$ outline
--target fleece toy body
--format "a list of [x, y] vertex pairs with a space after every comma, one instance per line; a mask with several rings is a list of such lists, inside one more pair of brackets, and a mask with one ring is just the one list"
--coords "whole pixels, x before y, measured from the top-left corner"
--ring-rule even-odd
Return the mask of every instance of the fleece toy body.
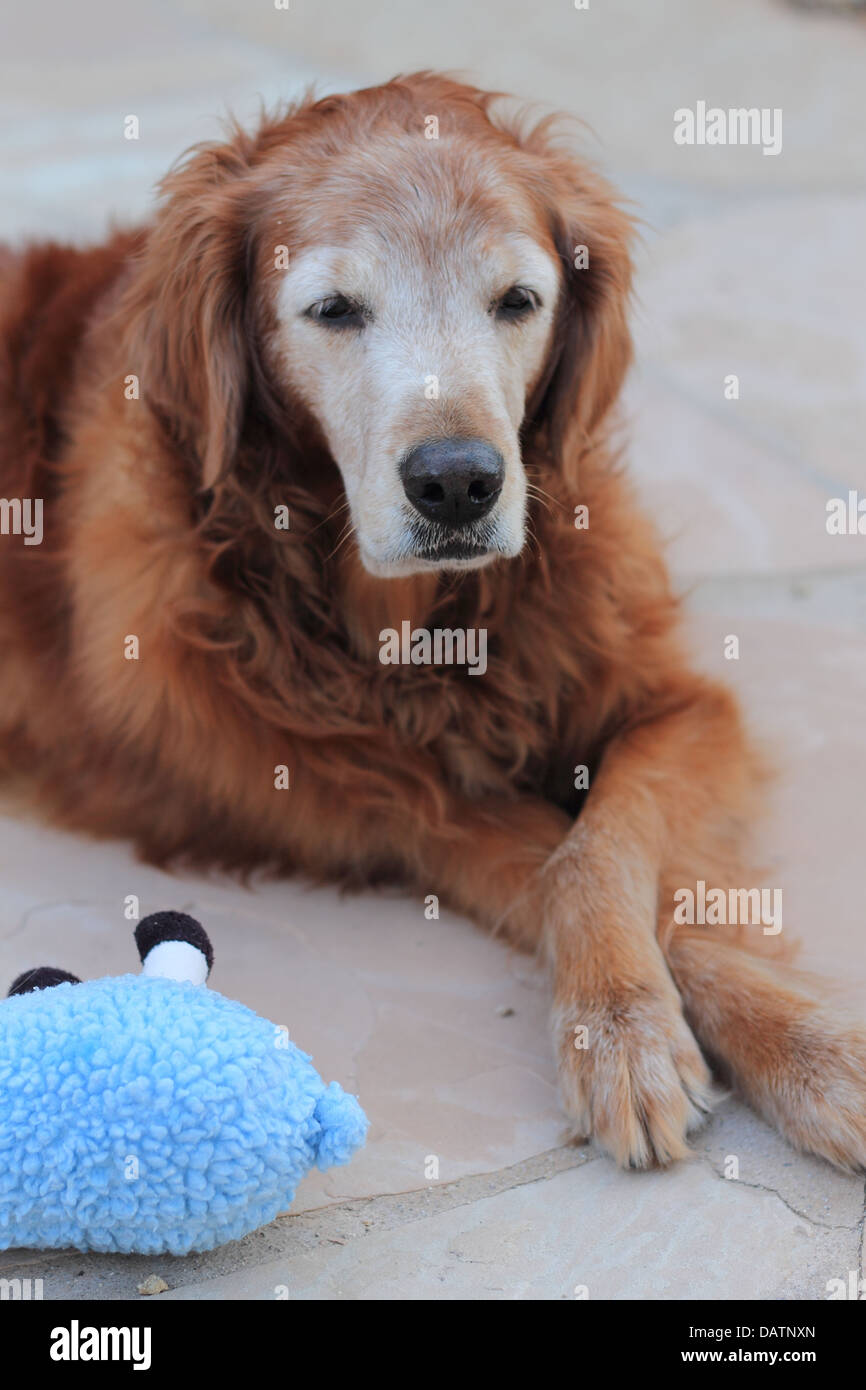
[[[72, 984], [69, 977], [34, 988], [21, 976], [11, 997], [0, 1003], [0, 1249], [17, 1246], [178, 1255], [211, 1249], [260, 1227], [290, 1205], [299, 1181], [314, 1164], [323, 1169], [346, 1162], [365, 1139], [367, 1122], [359, 1103], [336, 1083], [326, 1086], [307, 1057], [280, 1029], [241, 1004], [190, 980], [204, 977], [192, 966], [184, 980], [152, 975], [153, 961], [171, 955], [176, 965], [179, 914], [165, 913], [144, 920], [136, 936], [146, 940], [145, 973]], [[168, 953], [165, 932], [142, 929], [159, 920], [171, 921]], [[199, 939], [184, 945], [189, 962], [204, 953]]]

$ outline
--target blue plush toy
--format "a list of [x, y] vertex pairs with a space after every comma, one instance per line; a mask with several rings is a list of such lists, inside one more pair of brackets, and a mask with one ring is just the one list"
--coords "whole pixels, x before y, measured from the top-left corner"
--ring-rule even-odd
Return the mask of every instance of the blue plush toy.
[[0, 1250], [15, 1246], [180, 1255], [210, 1249], [260, 1227], [289, 1206], [301, 1177], [315, 1164], [321, 1169], [347, 1162], [364, 1141], [368, 1122], [357, 1100], [333, 1082], [327, 1088], [309, 1060], [278, 1027], [205, 986], [214, 956], [200, 924], [183, 914], [163, 911], [141, 920], [135, 934], [144, 972], [82, 983], [64, 972], [44, 968], [19, 977], [0, 1007]]

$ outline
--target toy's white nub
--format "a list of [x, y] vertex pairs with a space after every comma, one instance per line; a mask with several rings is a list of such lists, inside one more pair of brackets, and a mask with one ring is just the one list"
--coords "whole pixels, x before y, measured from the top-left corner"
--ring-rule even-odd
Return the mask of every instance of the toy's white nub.
[[157, 944], [150, 949], [142, 965], [142, 974], [149, 977], [167, 978], [179, 982], [189, 982], [199, 985], [205, 983], [208, 975], [208, 964], [203, 952], [188, 942], [183, 941], [167, 940]]

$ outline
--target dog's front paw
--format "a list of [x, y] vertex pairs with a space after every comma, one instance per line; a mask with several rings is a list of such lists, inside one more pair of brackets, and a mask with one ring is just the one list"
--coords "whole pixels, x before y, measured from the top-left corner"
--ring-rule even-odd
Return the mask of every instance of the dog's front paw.
[[667, 1164], [688, 1154], [687, 1133], [698, 1125], [711, 1107], [712, 1094], [709, 1071], [682, 1014], [675, 993], [636, 989], [598, 1003], [571, 998], [557, 1001], [553, 1021], [561, 1090], [576, 1136], [596, 1138], [622, 1166], [641, 1168]]
[[774, 1122], [797, 1148], [820, 1155], [848, 1172], [866, 1171], [866, 1030], [855, 1020], [847, 1019], [826, 1005], [803, 1010], [800, 1019], [788, 1019], [770, 1034], [760, 1057], [751, 1056], [737, 1068], [737, 1078], [746, 1096]]

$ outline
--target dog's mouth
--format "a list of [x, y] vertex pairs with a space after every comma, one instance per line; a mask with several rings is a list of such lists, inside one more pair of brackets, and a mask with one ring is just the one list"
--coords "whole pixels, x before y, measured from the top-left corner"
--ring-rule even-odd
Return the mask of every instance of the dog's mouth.
[[400, 542], [390, 554], [368, 548], [359, 536], [360, 555], [365, 568], [372, 574], [384, 578], [436, 571], [465, 571], [481, 568], [498, 559], [511, 558], [520, 553], [525, 537], [522, 532], [512, 538], [507, 530], [498, 525], [494, 517], [468, 526], [448, 526], [415, 519], [405, 521]]
[[462, 565], [482, 562], [502, 553], [501, 548], [496, 542], [489, 526], [479, 525], [457, 528], [438, 525], [421, 525], [414, 528], [411, 543], [407, 549], [407, 557], [434, 566]]
[[484, 558], [492, 554], [489, 546], [459, 538], [455, 538], [437, 546], [422, 546], [414, 548], [411, 553], [413, 558], [435, 563], [441, 563], [451, 561], [466, 561]]

